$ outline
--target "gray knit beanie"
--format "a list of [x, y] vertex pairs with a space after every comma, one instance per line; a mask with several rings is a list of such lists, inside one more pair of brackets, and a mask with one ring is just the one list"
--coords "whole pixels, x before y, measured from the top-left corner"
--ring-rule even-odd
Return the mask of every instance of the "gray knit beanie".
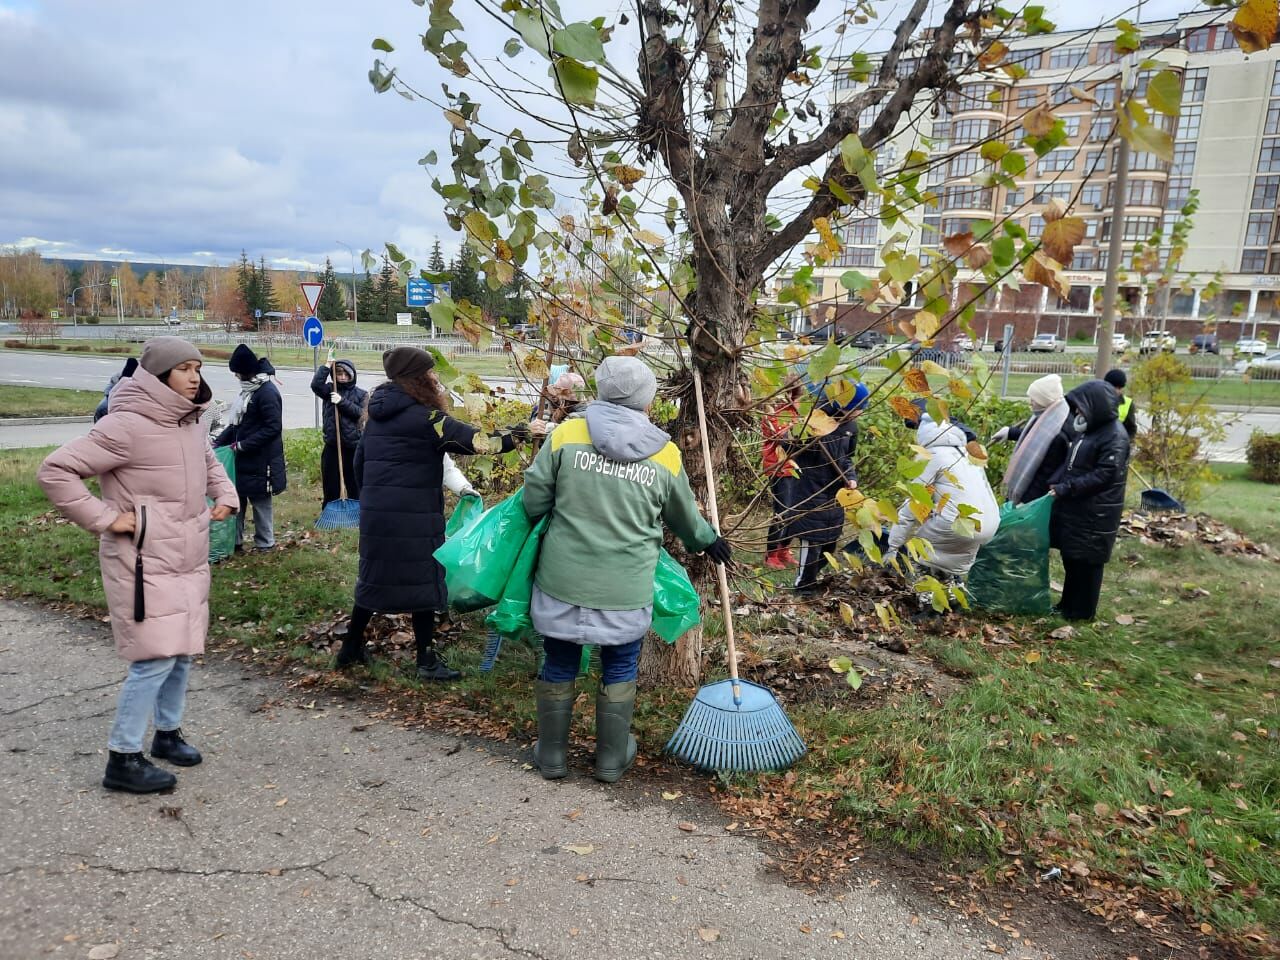
[[153, 337], [145, 343], [139, 363], [142, 368], [155, 376], [160, 377], [182, 363], [189, 361], [203, 361], [202, 355], [195, 346], [183, 338], [172, 336]]
[[655, 374], [641, 361], [633, 357], [613, 356], [604, 359], [596, 369], [597, 394], [600, 400], [643, 411], [652, 403], [656, 394], [657, 384]]

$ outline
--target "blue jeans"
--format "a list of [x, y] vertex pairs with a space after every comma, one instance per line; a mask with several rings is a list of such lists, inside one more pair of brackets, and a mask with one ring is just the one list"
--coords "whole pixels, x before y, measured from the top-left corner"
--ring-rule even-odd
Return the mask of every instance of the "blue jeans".
[[115, 719], [108, 741], [109, 750], [121, 753], [141, 753], [148, 723], [154, 713], [156, 730], [172, 731], [181, 726], [188, 680], [192, 662], [192, 656], [181, 655], [133, 662], [120, 692]]
[[[549, 683], [561, 683], [574, 680], [578, 676], [583, 646], [572, 642], [548, 637], [544, 639], [545, 659], [540, 678]], [[638, 661], [643, 637], [627, 644], [599, 646], [602, 668], [602, 685], [608, 685], [636, 680], [638, 672]]]

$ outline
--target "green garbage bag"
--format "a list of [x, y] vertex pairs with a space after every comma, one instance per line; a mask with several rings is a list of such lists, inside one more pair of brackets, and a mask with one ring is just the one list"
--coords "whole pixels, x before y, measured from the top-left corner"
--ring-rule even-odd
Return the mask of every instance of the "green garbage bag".
[[503, 636], [504, 640], [519, 641], [529, 641], [535, 636], [530, 613], [532, 588], [542, 536], [550, 519], [543, 516], [531, 530], [520, 550], [498, 603], [486, 618], [486, 624]]
[[1045, 497], [1017, 507], [1007, 502], [1002, 506], [999, 528], [994, 538], [981, 548], [967, 578], [967, 590], [974, 605], [990, 610], [1014, 614], [1043, 615], [1051, 612], [1049, 562], [1052, 497]]
[[[229, 557], [234, 553], [237, 519], [235, 515], [224, 520], [210, 523], [209, 530], [209, 563], [216, 563]], [[215, 455], [224, 468], [233, 485], [236, 479], [234, 452], [230, 446], [214, 449]], [[208, 505], [212, 508], [213, 500], [206, 498]]]
[[468, 529], [483, 515], [484, 509], [483, 500], [478, 497], [462, 497], [456, 504], [446, 524], [445, 533], [446, 538], [452, 538]]
[[449, 602], [454, 609], [463, 612], [479, 610], [496, 604], [502, 596], [508, 580], [533, 527], [523, 507], [521, 490], [486, 511], [461, 533], [447, 540], [433, 555], [444, 568]]
[[653, 617], [652, 630], [667, 643], [672, 644], [687, 631], [701, 622], [700, 613], [700, 598], [682, 565], [662, 549], [659, 556], [655, 572]]

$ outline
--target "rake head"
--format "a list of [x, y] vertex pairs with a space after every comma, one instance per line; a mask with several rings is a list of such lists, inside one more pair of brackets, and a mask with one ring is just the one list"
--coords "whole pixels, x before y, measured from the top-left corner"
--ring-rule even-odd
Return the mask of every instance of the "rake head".
[[805, 754], [807, 748], [772, 693], [765, 687], [746, 681], [740, 681], [741, 704], [735, 704], [732, 681], [724, 680], [701, 688], [664, 751], [676, 758], [704, 770], [737, 772], [781, 770], [791, 766]]
[[330, 502], [323, 507], [322, 512], [315, 524], [315, 529], [324, 530], [359, 527], [360, 503], [356, 500], [343, 499]]

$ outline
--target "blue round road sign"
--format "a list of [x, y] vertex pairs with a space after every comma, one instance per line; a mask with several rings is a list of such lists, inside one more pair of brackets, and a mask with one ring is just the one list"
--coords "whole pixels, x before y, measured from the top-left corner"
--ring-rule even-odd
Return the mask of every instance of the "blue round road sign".
[[314, 315], [306, 319], [303, 325], [302, 332], [304, 340], [308, 346], [317, 347], [322, 343], [324, 334], [322, 324]]

